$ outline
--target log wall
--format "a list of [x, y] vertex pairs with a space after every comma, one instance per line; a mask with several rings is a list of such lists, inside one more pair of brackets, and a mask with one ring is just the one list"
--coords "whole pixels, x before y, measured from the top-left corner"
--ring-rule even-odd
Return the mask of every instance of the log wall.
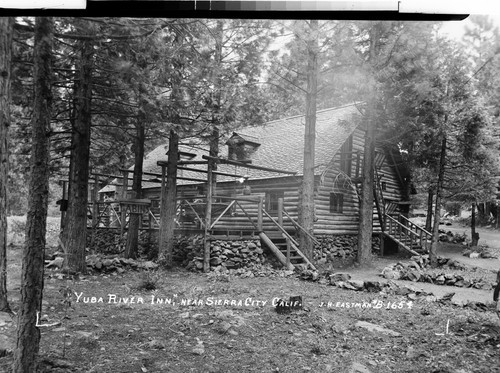
[[[267, 193], [274, 192], [283, 192], [284, 206], [285, 210], [296, 219], [298, 214], [298, 194], [300, 179], [295, 177], [285, 177], [273, 179], [246, 181], [245, 186], [251, 187], [251, 193], [245, 195], [243, 191], [244, 186], [235, 182], [218, 184], [217, 189], [217, 195], [232, 196], [258, 199], [257, 198], [261, 197], [265, 200]], [[245, 214], [239, 207], [235, 207], [232, 211], [232, 215], [226, 214], [216, 225], [213, 229], [246, 230], [256, 230]], [[258, 202], [239, 201], [239, 203], [250, 217], [253, 222], [257, 225], [258, 209]], [[263, 227], [264, 231], [273, 231], [277, 230], [276, 226], [272, 223], [270, 219], [265, 216], [263, 218]], [[286, 230], [293, 231], [294, 229], [293, 225], [288, 218], [284, 218], [284, 224]], [[277, 221], [277, 213], [272, 211], [268, 211], [273, 218]], [[263, 207], [267, 210], [265, 202]]]
[[[315, 215], [315, 234], [358, 234], [359, 206], [359, 184], [353, 184], [350, 178], [345, 177], [340, 171], [340, 154], [337, 154], [322, 175], [316, 176], [315, 201], [316, 208]], [[237, 181], [218, 183], [216, 189], [216, 196], [224, 196], [252, 198], [265, 197], [268, 192], [283, 192], [285, 210], [297, 221], [298, 220], [301, 177], [287, 176], [272, 179], [250, 180], [240, 185]], [[215, 226], [213, 230], [228, 231], [252, 231], [257, 230], [242, 210], [238, 207], [233, 207], [230, 212], [221, 218]], [[379, 175], [383, 175], [381, 181], [386, 183], [386, 191], [383, 192], [384, 198], [399, 201], [403, 198], [397, 173], [390, 163], [391, 157], [385, 156], [382, 164], [378, 169]], [[355, 178], [361, 174], [360, 168], [362, 164], [364, 141], [364, 131], [358, 128], [353, 134], [351, 177]], [[178, 189], [179, 197], [194, 198], [204, 192], [204, 186], [188, 185], [179, 185]], [[239, 201], [241, 205], [254, 223], [257, 226], [258, 206], [257, 202]], [[342, 212], [330, 212], [330, 193], [343, 193], [343, 207]], [[153, 200], [161, 198], [159, 188], [144, 190], [144, 198], [149, 198]], [[277, 231], [276, 226], [264, 215], [263, 223], [264, 231]], [[380, 226], [376, 209], [374, 205], [374, 232], [380, 232]], [[291, 232], [295, 230], [293, 225], [285, 215], [284, 220], [284, 227]], [[243, 193], [245, 187], [250, 187], [250, 194]], [[277, 221], [277, 212], [270, 213]], [[377, 148], [377, 151], [383, 153], [382, 149]]]

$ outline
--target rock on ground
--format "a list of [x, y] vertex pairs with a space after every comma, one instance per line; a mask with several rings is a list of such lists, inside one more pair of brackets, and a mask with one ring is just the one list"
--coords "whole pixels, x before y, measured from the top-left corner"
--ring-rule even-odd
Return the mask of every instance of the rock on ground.
[[397, 337], [401, 336], [401, 334], [392, 330], [382, 327], [378, 325], [374, 324], [364, 321], [359, 321], [354, 325], [357, 327], [365, 328], [369, 331], [383, 334], [391, 336]]
[[357, 362], [353, 362], [349, 371], [349, 373], [371, 373], [371, 372], [367, 367], [362, 364]]

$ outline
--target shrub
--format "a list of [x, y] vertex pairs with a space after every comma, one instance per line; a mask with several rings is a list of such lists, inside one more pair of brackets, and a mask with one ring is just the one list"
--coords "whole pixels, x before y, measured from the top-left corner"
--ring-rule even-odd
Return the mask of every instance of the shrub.
[[[24, 245], [25, 238], [26, 224], [26, 216], [11, 216], [7, 218], [8, 222], [7, 241], [8, 245], [13, 246], [19, 247]], [[58, 239], [60, 231], [60, 227], [59, 218], [52, 218], [48, 217], [46, 227], [46, 246], [49, 247], [54, 248], [58, 246]]]
[[142, 272], [140, 276], [140, 279], [138, 284], [135, 288], [138, 290], [143, 290], [150, 291], [158, 289], [159, 282], [161, 278], [159, 273], [158, 272], [147, 270], [149, 271]]
[[7, 237], [7, 244], [10, 246], [23, 246], [25, 238], [26, 222], [26, 217], [19, 217], [7, 217], [8, 222]]

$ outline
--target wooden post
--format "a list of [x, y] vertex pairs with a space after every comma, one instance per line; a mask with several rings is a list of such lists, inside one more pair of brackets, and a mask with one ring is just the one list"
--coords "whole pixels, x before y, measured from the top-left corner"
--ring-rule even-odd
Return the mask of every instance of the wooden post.
[[383, 256], [384, 254], [385, 247], [384, 238], [384, 233], [380, 233], [380, 256]]
[[160, 256], [165, 250], [164, 246], [165, 244], [162, 239], [163, 235], [164, 227], [163, 220], [165, 213], [167, 201], [166, 180], [166, 166], [162, 164], [161, 167], [161, 180], [160, 205], [159, 230], [158, 233], [158, 243], [159, 251], [158, 255]]
[[278, 222], [280, 226], [283, 226], [283, 209], [284, 203], [283, 198], [278, 198]]
[[286, 267], [289, 268], [291, 263], [290, 260], [290, 241], [287, 237], [286, 240], [287, 247], [286, 256]]
[[[123, 200], [127, 199], [128, 179], [128, 171], [123, 171], [122, 182], [121, 199]], [[122, 205], [120, 205], [121, 211], [121, 222], [120, 239], [124, 238], [123, 237], [126, 223], [126, 212], [127, 208]]]
[[207, 195], [205, 220], [204, 237], [204, 255], [203, 268], [204, 272], [208, 272], [210, 269], [210, 242], [209, 238], [211, 222], [212, 206], [213, 182], [213, 167], [210, 163], [214, 160], [209, 160], [207, 171]]
[[257, 226], [259, 233], [262, 232], [263, 232], [263, 197], [261, 196], [259, 196], [258, 209], [258, 219]]
[[99, 211], [98, 203], [97, 198], [98, 200], [98, 194], [99, 178], [96, 174], [94, 177], [94, 186], [92, 190], [92, 219], [91, 242], [92, 251], [95, 243], [96, 233], [97, 227], [99, 223], [98, 221]]

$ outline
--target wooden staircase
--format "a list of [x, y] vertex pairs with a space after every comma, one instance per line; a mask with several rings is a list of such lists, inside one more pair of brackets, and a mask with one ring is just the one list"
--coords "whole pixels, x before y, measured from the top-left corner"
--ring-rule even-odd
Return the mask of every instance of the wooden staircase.
[[[274, 219], [265, 209], [261, 208], [262, 214], [258, 221], [262, 221], [263, 216], [266, 216], [274, 225], [277, 229], [277, 231], [266, 232], [262, 231], [259, 234], [262, 242], [269, 248], [285, 267], [291, 270], [295, 269], [295, 265], [304, 264], [308, 269], [317, 270], [311, 262], [299, 248], [298, 242], [287, 232], [283, 226], [283, 214], [293, 221], [292, 222], [297, 229], [303, 229], [298, 223], [294, 221], [288, 213], [287, 214], [283, 207], [283, 199], [280, 198], [278, 204], [279, 213], [278, 220]], [[313, 241], [317, 244], [318, 243], [314, 237], [310, 236]], [[258, 226], [263, 226], [260, 222]]]
[[383, 189], [381, 183], [382, 174], [379, 173], [384, 162], [385, 156], [383, 153], [376, 153], [374, 164], [374, 179], [373, 192], [375, 205], [382, 234], [397, 243], [402, 248], [408, 251], [414, 255], [419, 255], [428, 251], [432, 235], [430, 232], [412, 222], [403, 215], [397, 212], [398, 206], [396, 203], [392, 202], [384, 197]]
[[385, 216], [385, 229], [383, 230], [383, 234], [393, 240], [400, 246], [414, 255], [419, 255], [428, 252], [430, 245], [432, 234], [423, 228], [415, 224], [401, 214], [398, 215], [398, 219], [397, 219], [387, 214]]
[[262, 241], [274, 254], [287, 269], [294, 270], [296, 265], [304, 265], [309, 269], [316, 270], [315, 266], [311, 263], [307, 257], [302, 253], [298, 247], [298, 243], [290, 236], [288, 234], [276, 235], [276, 233], [269, 233], [261, 232], [259, 235]]

